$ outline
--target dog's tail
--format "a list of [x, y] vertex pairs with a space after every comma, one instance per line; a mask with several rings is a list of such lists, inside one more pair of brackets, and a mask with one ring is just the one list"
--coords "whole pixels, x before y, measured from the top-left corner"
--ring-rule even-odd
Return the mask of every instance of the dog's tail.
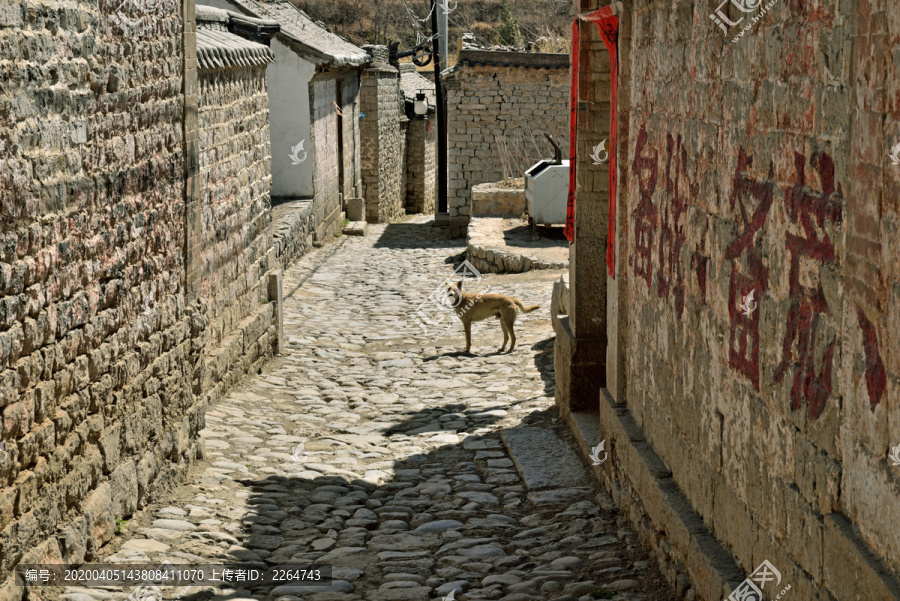
[[536, 310], [540, 308], [540, 305], [536, 305], [525, 307], [522, 302], [518, 299], [514, 299], [515, 303], [518, 307], [523, 313], [529, 313]]

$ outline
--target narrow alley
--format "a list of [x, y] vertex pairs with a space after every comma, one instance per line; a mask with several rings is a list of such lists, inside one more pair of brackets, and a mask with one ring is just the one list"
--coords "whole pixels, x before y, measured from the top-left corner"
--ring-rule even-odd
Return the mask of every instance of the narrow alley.
[[[392, 225], [372, 225], [367, 237], [346, 237], [308, 254], [285, 272], [284, 350], [257, 375], [247, 377], [220, 402], [207, 408], [203, 458], [192, 467], [185, 484], [134, 515], [101, 551], [96, 563], [156, 564], [163, 562], [217, 565], [263, 561], [271, 565], [334, 566], [331, 586], [232, 588], [161, 588], [163, 599], [314, 599], [318, 601], [476, 599], [584, 601], [594, 599], [666, 601], [676, 598], [576, 452], [553, 404], [553, 343], [549, 317], [549, 290], [561, 272], [549, 270], [512, 275], [485, 275], [483, 284], [542, 308], [517, 320], [518, 345], [512, 354], [496, 354], [502, 334], [496, 320], [475, 323], [472, 356], [463, 355], [463, 329], [454, 315], [453, 326], [435, 342], [423, 335], [411, 318], [416, 307], [462, 260], [463, 242], [436, 239], [430, 218], [420, 215]], [[121, 599], [126, 588], [66, 588], [61, 596], [68, 601]]]

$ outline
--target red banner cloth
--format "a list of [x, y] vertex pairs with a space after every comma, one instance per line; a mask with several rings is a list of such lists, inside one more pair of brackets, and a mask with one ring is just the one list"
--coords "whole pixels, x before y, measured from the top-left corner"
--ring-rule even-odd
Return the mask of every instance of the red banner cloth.
[[574, 20], [572, 33], [570, 121], [570, 166], [566, 224], [564, 232], [570, 242], [574, 242], [574, 223], [575, 201], [577, 126], [580, 35], [579, 18], [594, 23], [610, 55], [611, 61], [611, 117], [609, 155], [609, 212], [607, 242], [607, 274], [615, 278], [616, 188], [617, 112], [617, 83], [618, 67], [617, 56], [618, 18], [608, 6], [586, 15], [582, 15]]

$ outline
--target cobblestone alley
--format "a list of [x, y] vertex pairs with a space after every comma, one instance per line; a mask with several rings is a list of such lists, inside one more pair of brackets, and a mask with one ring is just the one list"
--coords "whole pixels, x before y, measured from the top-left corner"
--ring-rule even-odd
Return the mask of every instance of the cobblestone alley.
[[[594, 483], [555, 415], [548, 297], [559, 270], [485, 277], [482, 284], [542, 307], [517, 321], [518, 346], [512, 354], [495, 354], [502, 336], [497, 321], [479, 322], [473, 329], [473, 357], [457, 353], [465, 346], [459, 320], [437, 343], [420, 336], [410, 314], [461, 259], [461, 241], [436, 241], [428, 218], [417, 217], [395, 225], [372, 225], [366, 238], [344, 238], [304, 257], [285, 274], [284, 351], [259, 374], [248, 378], [206, 413], [205, 452], [184, 485], [120, 525], [120, 535], [102, 549], [96, 562], [224, 564], [242, 561], [335, 566], [331, 587], [217, 588], [163, 589], [162, 598], [351, 601], [427, 600], [446, 598], [454, 590], [456, 599], [674, 600], [652, 561]], [[61, 594], [69, 601], [123, 599], [133, 591], [121, 588], [66, 588]]]

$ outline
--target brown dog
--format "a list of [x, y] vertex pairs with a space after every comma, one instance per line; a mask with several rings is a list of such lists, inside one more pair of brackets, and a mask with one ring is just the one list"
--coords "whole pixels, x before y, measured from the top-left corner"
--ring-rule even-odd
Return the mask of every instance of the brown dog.
[[469, 295], [462, 288], [464, 281], [460, 280], [455, 289], [448, 292], [460, 301], [455, 306], [455, 311], [464, 326], [466, 342], [466, 352], [470, 353], [471, 343], [471, 326], [472, 322], [496, 317], [500, 322], [504, 337], [503, 343], [498, 351], [503, 353], [508, 340], [512, 340], [508, 352], [512, 352], [516, 343], [516, 338], [513, 327], [518, 313], [517, 308], [524, 313], [529, 313], [539, 308], [539, 305], [525, 307], [519, 299], [499, 294], [487, 294]]

